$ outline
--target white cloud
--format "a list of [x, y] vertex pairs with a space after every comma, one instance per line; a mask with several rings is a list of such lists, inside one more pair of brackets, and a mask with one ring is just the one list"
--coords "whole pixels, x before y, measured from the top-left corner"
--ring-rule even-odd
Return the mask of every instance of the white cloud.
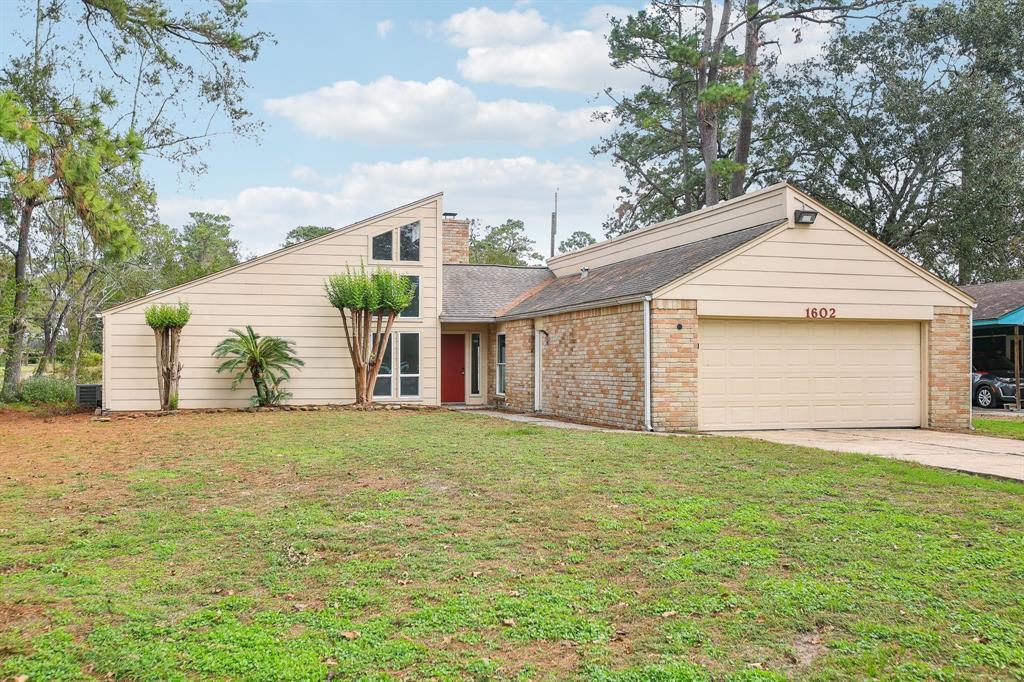
[[278, 247], [288, 229], [303, 224], [342, 226], [438, 191], [445, 191], [445, 210], [457, 211], [461, 217], [476, 218], [489, 225], [511, 218], [524, 219], [529, 235], [537, 241], [538, 251], [546, 254], [553, 191], [559, 187], [559, 239], [580, 228], [600, 238], [604, 218], [613, 211], [621, 176], [617, 170], [605, 164], [573, 161], [543, 161], [529, 156], [493, 159], [473, 157], [445, 160], [421, 158], [392, 163], [354, 164], [340, 173], [321, 175], [307, 167], [296, 168], [292, 175], [304, 186], [272, 186], [247, 188], [233, 197], [205, 199], [175, 198], [161, 201], [161, 220], [175, 226], [185, 223], [189, 211], [210, 211], [229, 215], [245, 248], [260, 255]]
[[385, 19], [376, 23], [376, 31], [379, 38], [383, 39], [394, 29], [394, 25], [393, 21], [389, 19]]
[[583, 23], [587, 28], [567, 31], [547, 23], [535, 9], [496, 11], [486, 8], [473, 8], [453, 15], [440, 25], [452, 46], [467, 48], [466, 56], [457, 63], [461, 75], [472, 81], [552, 89], [595, 94], [607, 87], [618, 89], [633, 89], [642, 82], [642, 75], [631, 69], [614, 69], [610, 64], [605, 36], [608, 24], [606, 15], [623, 16], [629, 10], [613, 5], [596, 5], [584, 15]]
[[596, 137], [607, 130], [607, 124], [592, 121], [591, 116], [598, 108], [588, 107], [562, 111], [548, 104], [507, 99], [490, 101], [480, 101], [470, 89], [445, 78], [436, 78], [428, 82], [403, 81], [387, 76], [363, 85], [354, 81], [340, 81], [316, 90], [284, 98], [267, 100], [264, 105], [270, 112], [289, 118], [303, 131], [318, 137], [338, 139], [357, 139], [364, 142], [411, 144], [421, 146], [434, 146], [452, 143], [479, 142], [519, 143], [536, 146], [561, 143]]
[[[610, 65], [606, 35], [609, 29], [609, 17], [623, 18], [637, 9], [611, 4], [599, 4], [591, 7], [582, 15], [579, 28], [568, 30], [549, 23], [534, 9], [500, 12], [485, 8], [475, 8], [452, 15], [439, 27], [452, 45], [466, 49], [465, 57], [458, 62], [459, 73], [469, 81], [578, 92], [593, 94], [609, 87], [622, 91], [632, 90], [644, 82], [644, 76], [631, 68], [615, 69]], [[764, 52], [775, 50], [781, 65], [795, 64], [817, 55], [829, 38], [830, 26], [816, 23], [788, 21], [769, 25], [764, 32], [766, 41], [778, 43], [765, 46]], [[731, 33], [730, 42], [741, 48], [743, 30]], [[721, 4], [715, 3], [716, 20], [720, 20]], [[695, 25], [698, 10], [687, 10]]]
[[554, 29], [548, 25], [537, 10], [531, 8], [520, 11], [515, 9], [503, 12], [499, 12], [486, 7], [469, 9], [451, 16], [441, 24], [441, 29], [448, 37], [450, 43], [458, 47], [471, 47], [498, 44], [528, 44], [551, 35]]

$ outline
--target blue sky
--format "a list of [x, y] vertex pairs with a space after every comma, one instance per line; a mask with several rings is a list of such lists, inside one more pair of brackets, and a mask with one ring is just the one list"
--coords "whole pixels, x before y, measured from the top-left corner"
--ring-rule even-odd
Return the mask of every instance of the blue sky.
[[[445, 191], [445, 209], [492, 224], [510, 217], [523, 219], [541, 250], [545, 251], [553, 191], [560, 189], [560, 237], [580, 228], [600, 237], [602, 220], [613, 210], [620, 176], [607, 157], [591, 157], [590, 148], [607, 129], [591, 120], [593, 109], [610, 104], [599, 94], [604, 85], [627, 91], [640, 81], [635, 73], [611, 70], [606, 57], [607, 16], [636, 11], [644, 3], [542, 2], [326, 2], [268, 0], [250, 3], [250, 29], [271, 31], [276, 39], [247, 70], [249, 108], [266, 126], [258, 142], [228, 137], [218, 138], [204, 156], [209, 172], [197, 178], [180, 178], [173, 167], [147, 160], [147, 172], [156, 182], [162, 221], [178, 227], [193, 209], [229, 214], [247, 253], [259, 254], [276, 248], [289, 228], [306, 223], [340, 226], [434, 192]], [[799, 46], [783, 39], [786, 62], [814, 53], [822, 30], [809, 26]], [[0, 0], [0, 25], [21, 21], [10, 3]]]

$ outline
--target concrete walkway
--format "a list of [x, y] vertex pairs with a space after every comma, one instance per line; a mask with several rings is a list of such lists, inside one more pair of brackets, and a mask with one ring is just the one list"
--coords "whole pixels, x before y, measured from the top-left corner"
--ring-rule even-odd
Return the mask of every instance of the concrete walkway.
[[916, 429], [838, 429], [834, 430], [747, 431], [735, 432], [721, 432], [714, 435], [754, 438], [778, 443], [813, 447], [837, 452], [860, 453], [916, 462], [930, 466], [1024, 481], [1024, 441], [987, 436]]

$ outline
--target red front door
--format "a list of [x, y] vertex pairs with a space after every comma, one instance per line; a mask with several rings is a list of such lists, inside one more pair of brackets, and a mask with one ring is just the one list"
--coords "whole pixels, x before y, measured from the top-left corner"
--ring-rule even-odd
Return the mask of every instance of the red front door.
[[461, 403], [465, 401], [465, 336], [461, 334], [442, 334], [441, 355], [441, 401], [447, 403]]

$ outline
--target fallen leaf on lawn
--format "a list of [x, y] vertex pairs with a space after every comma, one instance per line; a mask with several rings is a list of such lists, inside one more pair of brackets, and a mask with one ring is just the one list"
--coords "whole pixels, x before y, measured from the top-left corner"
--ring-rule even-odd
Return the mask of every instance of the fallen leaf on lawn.
[[674, 616], [677, 615], [677, 611], [666, 611], [661, 614], [662, 619], [663, 618], [669, 618]]
[[301, 603], [296, 603], [294, 604], [293, 605], [293, 609], [297, 611], [302, 611], [306, 609], [307, 607], [305, 604]]
[[473, 571], [471, 575], [474, 578], [478, 577], [483, 574], [482, 573], [481, 571]]
[[507, 618], [502, 621], [503, 625], [508, 626], [514, 626], [516, 625], [516, 621], [511, 618]]
[[341, 633], [343, 638], [347, 640], [353, 640], [357, 639], [360, 635], [359, 631], [346, 631]]

